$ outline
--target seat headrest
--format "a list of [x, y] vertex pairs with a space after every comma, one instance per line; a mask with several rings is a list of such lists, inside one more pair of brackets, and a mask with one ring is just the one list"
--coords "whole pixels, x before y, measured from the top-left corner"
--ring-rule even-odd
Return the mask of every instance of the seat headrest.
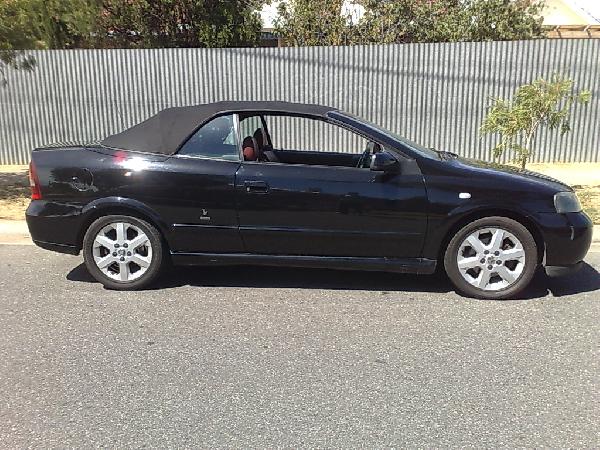
[[242, 143], [243, 154], [244, 160], [249, 161], [255, 161], [257, 158], [257, 148], [258, 146], [255, 139], [251, 136], [247, 136]]
[[257, 143], [259, 149], [261, 149], [265, 146], [264, 132], [262, 127], [260, 127], [255, 130], [253, 136]]

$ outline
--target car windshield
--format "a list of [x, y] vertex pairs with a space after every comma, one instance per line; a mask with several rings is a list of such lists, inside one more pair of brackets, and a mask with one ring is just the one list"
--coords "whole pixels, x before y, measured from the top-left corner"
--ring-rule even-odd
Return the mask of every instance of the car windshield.
[[360, 122], [368, 126], [378, 132], [400, 142], [423, 156], [434, 159], [440, 159], [439, 152], [433, 149], [425, 147], [404, 137], [399, 135], [376, 124], [357, 116], [345, 112], [342, 114]]

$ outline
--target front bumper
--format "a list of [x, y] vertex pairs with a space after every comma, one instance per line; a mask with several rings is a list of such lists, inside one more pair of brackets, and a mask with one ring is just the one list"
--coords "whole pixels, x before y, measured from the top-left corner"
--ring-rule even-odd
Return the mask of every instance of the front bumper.
[[590, 218], [584, 212], [563, 214], [553, 213], [539, 213], [536, 218], [545, 243], [545, 254], [544, 265], [549, 268], [551, 273], [571, 272], [577, 268], [585, 257], [591, 245], [593, 230], [593, 224]]

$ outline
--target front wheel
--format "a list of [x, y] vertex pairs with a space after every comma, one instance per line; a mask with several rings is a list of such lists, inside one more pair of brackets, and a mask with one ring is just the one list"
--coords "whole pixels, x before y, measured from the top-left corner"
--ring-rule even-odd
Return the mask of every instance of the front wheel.
[[146, 287], [159, 275], [163, 261], [163, 246], [161, 236], [157, 229], [146, 221], [130, 216], [112, 215], [99, 218], [91, 224], [85, 235], [83, 242], [83, 252], [84, 260], [90, 274], [107, 288], [118, 290], [134, 290]]
[[504, 217], [489, 217], [477, 220], [465, 226], [452, 238], [445, 252], [444, 263], [447, 275], [459, 291], [471, 297], [486, 299], [507, 299], [515, 296], [529, 284], [535, 273], [538, 259], [538, 251], [536, 243], [530, 232], [520, 222]]

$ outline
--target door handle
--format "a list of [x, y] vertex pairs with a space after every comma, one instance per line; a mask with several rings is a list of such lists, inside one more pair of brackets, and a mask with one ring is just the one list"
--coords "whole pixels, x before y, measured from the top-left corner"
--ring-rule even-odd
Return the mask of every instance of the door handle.
[[245, 189], [247, 193], [267, 193], [269, 190], [269, 186], [266, 182], [262, 181], [245, 181], [244, 183]]

